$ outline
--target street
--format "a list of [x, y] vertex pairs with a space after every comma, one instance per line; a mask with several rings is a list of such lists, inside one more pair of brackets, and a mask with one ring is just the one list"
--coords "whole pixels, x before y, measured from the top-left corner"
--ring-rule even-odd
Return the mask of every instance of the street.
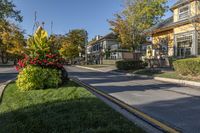
[[166, 124], [183, 132], [188, 133], [199, 133], [200, 129], [200, 90], [193, 88], [189, 87], [185, 87], [174, 84], [162, 82], [147, 78], [143, 78], [127, 76], [124, 74], [118, 74], [99, 72], [80, 68], [72, 67], [67, 66], [66, 68], [69, 73], [69, 76], [73, 76], [86, 83], [92, 86], [107, 93], [132, 106], [137, 108], [143, 112], [156, 119]]
[[17, 72], [14, 67], [15, 66], [7, 66], [9, 67], [5, 66], [4, 67], [0, 67], [0, 83], [2, 83], [8, 80], [15, 78], [17, 76]]

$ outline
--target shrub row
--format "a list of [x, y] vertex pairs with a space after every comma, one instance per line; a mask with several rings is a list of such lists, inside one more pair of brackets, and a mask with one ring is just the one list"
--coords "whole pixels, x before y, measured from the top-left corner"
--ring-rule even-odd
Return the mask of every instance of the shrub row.
[[182, 59], [174, 61], [173, 64], [175, 71], [179, 74], [185, 76], [189, 75], [193, 76], [197, 76], [200, 75], [200, 58], [190, 58], [186, 59]]
[[40, 89], [42, 89], [50, 87], [58, 87], [58, 86], [61, 82], [61, 72], [57, 69], [48, 68], [44, 68], [37, 66], [27, 66], [27, 67], [23, 69], [23, 70], [19, 72], [18, 78], [16, 82], [17, 85], [19, 90], [24, 91]]
[[116, 67], [120, 70], [135, 70], [140, 69], [145, 67], [145, 63], [142, 61], [137, 61], [127, 60], [123, 60], [121, 61], [117, 61], [116, 63]]

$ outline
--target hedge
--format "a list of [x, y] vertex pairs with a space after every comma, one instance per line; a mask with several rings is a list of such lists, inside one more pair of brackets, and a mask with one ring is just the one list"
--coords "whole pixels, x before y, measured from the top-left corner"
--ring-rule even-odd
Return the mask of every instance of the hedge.
[[116, 67], [120, 70], [135, 70], [140, 69], [145, 67], [145, 63], [144, 62], [139, 60], [139, 61], [125, 60], [121, 60], [123, 61], [117, 61], [116, 63]]
[[176, 72], [181, 75], [186, 76], [188, 75], [193, 76], [199, 76], [200, 74], [200, 58], [189, 58], [185, 59], [181, 59], [173, 62], [173, 65]]

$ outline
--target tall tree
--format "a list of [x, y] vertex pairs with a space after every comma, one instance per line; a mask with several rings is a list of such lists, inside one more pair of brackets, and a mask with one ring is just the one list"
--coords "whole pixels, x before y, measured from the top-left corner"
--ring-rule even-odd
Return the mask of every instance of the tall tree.
[[0, 55], [2, 62], [2, 63], [6, 63], [8, 61], [8, 57], [11, 57], [15, 59], [20, 57], [24, 51], [25, 42], [23, 34], [24, 33], [20, 28], [15, 25], [5, 21], [1, 21], [0, 24]]
[[79, 56], [78, 46], [77, 48], [77, 46], [72, 44], [71, 42], [66, 41], [64, 42], [63, 43], [63, 44], [60, 50], [60, 54], [66, 58], [64, 59], [70, 60], [72, 62], [73, 59]]
[[[7, 21], [8, 18], [14, 19], [19, 22], [23, 21], [22, 20], [22, 16], [20, 15], [20, 11], [16, 9], [16, 7], [13, 3], [12, 1], [8, 0], [0, 0], [0, 56], [2, 60], [3, 63], [6, 63], [8, 59], [8, 50], [12, 51], [13, 53], [17, 53], [17, 51], [15, 50], [21, 51], [21, 47], [23, 44], [21, 46], [21, 41], [23, 37], [21, 36], [24, 36], [20, 33], [22, 33], [16, 26], [12, 24]], [[14, 48], [15, 49], [10, 49], [10, 48]]]
[[109, 21], [111, 25], [111, 29], [117, 34], [120, 41], [122, 45], [122, 47], [131, 48], [133, 51], [144, 41], [145, 37], [143, 33], [144, 30], [149, 28], [153, 25], [159, 22], [167, 9], [167, 8], [166, 4], [167, 0], [127, 0], [126, 3], [125, 9], [120, 13], [115, 15], [117, 17], [113, 20]]
[[72, 30], [68, 33], [66, 34], [67, 38], [68, 41], [72, 44], [78, 47], [78, 50], [81, 55], [84, 55], [85, 53], [85, 47], [87, 42], [88, 36], [87, 31], [83, 29], [75, 29], [73, 30]]
[[51, 48], [54, 49], [61, 49], [62, 45], [62, 44], [65, 40], [66, 39], [64, 35], [57, 34], [59, 35], [55, 34], [51, 34], [53, 35], [50, 35], [49, 40], [50, 45], [51, 43]]
[[16, 7], [13, 3], [12, 1], [8, 0], [0, 0], [0, 10], [1, 8], [0, 13], [0, 20], [4, 20], [8, 18], [13, 18], [17, 21], [21, 22], [22, 20], [22, 16], [20, 14], [21, 11], [16, 9]]
[[86, 31], [82, 29], [75, 29], [70, 31], [68, 31], [70, 32], [65, 35], [65, 39], [63, 39], [62, 43], [61, 50], [60, 50], [63, 56], [68, 59], [72, 60], [77, 57], [81, 56], [85, 54], [85, 48], [87, 41], [87, 31]]

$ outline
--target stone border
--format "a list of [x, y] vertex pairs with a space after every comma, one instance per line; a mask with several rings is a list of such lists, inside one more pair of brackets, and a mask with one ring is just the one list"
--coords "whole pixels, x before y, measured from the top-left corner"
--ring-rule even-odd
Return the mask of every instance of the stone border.
[[[109, 72], [109, 73], [120, 74], [124, 74], [128, 76], [135, 76], [144, 78], [148, 78], [164, 82], [172, 83], [181, 85], [186, 86], [188, 86], [200, 88], [200, 82], [191, 81], [178, 79], [168, 78], [158, 77], [143, 75], [131, 73], [114, 72]], [[81, 66], [77, 65], [74, 67], [84, 68], [82, 69], [87, 69], [95, 71], [104, 72], [104, 71], [98, 69], [86, 67]]]
[[16, 80], [16, 78], [14, 78], [12, 79], [7, 81], [0, 84], [0, 105], [2, 101], [2, 100], [5, 90], [9, 83], [10, 83]]

